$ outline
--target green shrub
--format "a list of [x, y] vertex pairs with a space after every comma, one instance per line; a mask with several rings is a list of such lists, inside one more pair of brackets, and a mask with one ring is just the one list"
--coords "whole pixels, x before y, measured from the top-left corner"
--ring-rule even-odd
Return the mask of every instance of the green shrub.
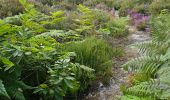
[[[46, 15], [39, 12], [34, 9], [33, 6], [24, 0], [19, 1], [24, 5], [25, 9], [25, 13], [20, 15], [8, 18], [0, 21], [0, 64], [0, 99], [3, 100], [26, 100], [24, 99], [33, 100], [41, 99], [46, 100], [61, 100], [69, 94], [73, 94], [76, 95], [79, 89], [84, 82], [85, 81], [78, 81], [83, 77], [89, 80], [93, 77], [93, 69], [90, 68], [73, 61], [71, 58], [75, 56], [75, 53], [69, 52], [59, 51], [58, 47], [61, 44], [52, 36], [56, 36], [61, 37], [65, 35], [59, 33], [57, 30], [51, 31], [44, 27], [43, 25], [50, 24], [55, 24], [59, 22], [62, 18], [60, 20], [59, 16], [62, 16], [63, 12], [59, 11], [51, 14], [53, 15]], [[41, 33], [46, 31], [48, 33]]]
[[[91, 71], [93, 70], [88, 67], [71, 62], [70, 58], [73, 53], [65, 52], [59, 52], [56, 47], [60, 44], [54, 39], [50, 36], [45, 37], [42, 35], [38, 36], [31, 30], [26, 27], [22, 26], [20, 27], [15, 25], [4, 23], [2, 20], [0, 26], [1, 35], [0, 33], [1, 38], [0, 47], [1, 52], [0, 55], [0, 75], [1, 73], [0, 79], [0, 83], [2, 91], [0, 91], [0, 97], [2, 100], [7, 99], [12, 99], [21, 100], [21, 98], [25, 99], [30, 97], [28, 95], [24, 96], [25, 93], [31, 95], [34, 90], [35, 98], [31, 96], [31, 99], [39, 98], [48, 99], [60, 99], [66, 96], [68, 92], [72, 93], [76, 93], [79, 87], [79, 82], [78, 80], [84, 72], [84, 76], [89, 77], [87, 72]], [[13, 26], [12, 28], [9, 26]]]
[[107, 27], [110, 31], [110, 35], [114, 37], [123, 37], [128, 35], [128, 29], [126, 27], [128, 23], [128, 18], [124, 17], [122, 17], [118, 19], [114, 19], [113, 21], [110, 21], [110, 23], [108, 23]]

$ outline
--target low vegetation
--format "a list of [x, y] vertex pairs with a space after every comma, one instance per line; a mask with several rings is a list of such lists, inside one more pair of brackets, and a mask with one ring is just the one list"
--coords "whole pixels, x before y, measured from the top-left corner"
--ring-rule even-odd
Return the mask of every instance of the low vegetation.
[[[114, 48], [106, 41], [108, 37], [114, 38], [119, 37], [124, 35], [122, 34], [128, 34], [127, 29], [124, 29], [127, 24], [127, 18], [116, 20], [110, 14], [103, 10], [95, 9], [86, 7], [82, 5], [78, 5], [74, 11], [68, 11], [68, 9], [62, 10], [63, 9], [57, 10], [51, 7], [54, 2], [51, 3], [42, 1], [42, 5], [48, 7], [50, 12], [45, 12], [39, 9], [37, 4], [41, 1], [33, 1], [19, 0], [17, 4], [21, 5], [21, 10], [14, 12], [10, 10], [11, 14], [2, 14], [0, 21], [0, 66], [0, 88], [0, 100], [35, 100], [39, 99], [48, 100], [60, 100], [64, 99], [69, 98], [75, 99], [87, 90], [94, 82], [101, 81], [107, 83], [112, 75], [113, 60], [111, 58], [116, 57], [123, 55], [123, 50], [119, 48]], [[1, 1], [3, 6], [2, 8], [6, 10], [2, 10], [2, 12], [7, 12], [5, 7], [6, 1]], [[15, 7], [10, 9], [17, 9]]]
[[[170, 0], [0, 0], [0, 79], [0, 100], [76, 100], [81, 98], [91, 87], [100, 82], [107, 84], [113, 75], [114, 70], [113, 69], [115, 61], [113, 58], [118, 58], [124, 56], [125, 52], [115, 41], [118, 40], [118, 43], [129, 35], [128, 26], [130, 25], [135, 27], [140, 31], [146, 32], [146, 34], [151, 33], [152, 39], [151, 41], [135, 44], [134, 45], [140, 49], [139, 51], [142, 55], [129, 61], [123, 65], [125, 71], [129, 72], [128, 84], [122, 84], [121, 89], [123, 93], [121, 100], [170, 100], [170, 83], [169, 79], [170, 69], [169, 67], [170, 63], [170, 28]], [[119, 17], [114, 13], [119, 11]], [[111, 40], [114, 43], [110, 43]]]

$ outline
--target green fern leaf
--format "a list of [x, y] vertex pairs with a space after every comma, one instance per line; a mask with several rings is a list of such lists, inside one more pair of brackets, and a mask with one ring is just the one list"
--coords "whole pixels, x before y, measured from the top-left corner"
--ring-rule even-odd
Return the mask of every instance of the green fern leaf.
[[10, 98], [5, 88], [2, 80], [0, 80], [0, 96], [5, 97], [9, 99], [10, 99]]

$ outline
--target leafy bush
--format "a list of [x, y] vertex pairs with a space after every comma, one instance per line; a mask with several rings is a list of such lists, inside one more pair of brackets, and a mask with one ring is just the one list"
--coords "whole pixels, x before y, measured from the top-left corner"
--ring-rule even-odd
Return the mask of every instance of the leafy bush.
[[[78, 90], [81, 86], [79, 81], [83, 74], [86, 78], [86, 79], [90, 79], [92, 75], [93, 69], [90, 68], [72, 61], [71, 59], [75, 54], [72, 52], [64, 52], [59, 51], [58, 47], [60, 44], [53, 36], [60, 33], [56, 32], [53, 33], [42, 25], [49, 24], [55, 24], [61, 21], [62, 18], [58, 17], [64, 13], [60, 12], [56, 12], [51, 15], [45, 15], [35, 10], [32, 5], [24, 0], [19, 1], [24, 5], [25, 9], [25, 13], [18, 16], [8, 18], [0, 21], [0, 51], [1, 49], [0, 56], [0, 75], [1, 73], [0, 80], [0, 100], [21, 100], [30, 99], [35, 100], [39, 99], [48, 100], [50, 99], [61, 100], [69, 94], [76, 94]], [[47, 36], [47, 33], [42, 33], [43, 32], [50, 31]], [[57, 36], [61, 38], [61, 35]], [[15, 23], [15, 18], [17, 20]]]
[[[170, 37], [169, 32], [170, 34], [170, 28], [169, 30], [170, 25], [169, 20], [170, 14], [162, 14], [157, 17], [153, 18], [152, 25], [152, 41], [146, 42], [140, 44], [136, 44], [136, 46], [140, 48], [140, 52], [145, 54], [142, 56], [134, 59], [128, 62], [124, 65], [125, 70], [129, 71], [133, 74], [131, 78], [132, 80], [129, 85], [131, 85], [130, 86], [122, 88], [124, 92], [125, 96], [125, 97], [122, 98], [128, 98], [128, 97], [130, 95], [137, 98], [149, 98], [146, 100], [169, 100], [170, 96], [170, 84], [169, 86], [170, 81], [169, 76], [170, 72], [169, 68], [170, 60], [170, 47], [169, 43]], [[130, 100], [134, 100], [130, 98], [128, 99]]]

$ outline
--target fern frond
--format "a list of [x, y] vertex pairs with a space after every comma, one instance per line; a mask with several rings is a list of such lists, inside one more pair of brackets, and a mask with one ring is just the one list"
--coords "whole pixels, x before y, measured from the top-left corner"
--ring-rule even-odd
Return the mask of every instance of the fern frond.
[[145, 73], [150, 73], [151, 75], [155, 73], [154, 72], [158, 70], [158, 69], [162, 63], [164, 61], [163, 56], [151, 56], [153, 57], [149, 56], [140, 56], [142, 57], [135, 58], [128, 62], [123, 65], [124, 69], [130, 71], [140, 72]]
[[167, 85], [160, 82], [160, 80], [156, 79], [152, 79], [149, 81], [143, 82], [137, 85], [131, 87], [126, 90], [125, 93], [130, 95], [131, 94], [141, 97], [147, 97], [152, 96], [152, 98], [160, 98], [161, 94], [162, 96], [162, 91], [167, 89], [168, 87], [170, 90], [170, 87]]
[[160, 78], [161, 82], [165, 83], [170, 85], [170, 81], [169, 83], [170, 77], [170, 69], [168, 64], [164, 65], [157, 73], [159, 78]]
[[151, 55], [158, 55], [165, 54], [168, 47], [168, 44], [163, 43], [159, 42], [147, 41], [146, 42], [138, 43], [134, 44], [135, 47], [139, 48], [139, 52], [140, 54]]

